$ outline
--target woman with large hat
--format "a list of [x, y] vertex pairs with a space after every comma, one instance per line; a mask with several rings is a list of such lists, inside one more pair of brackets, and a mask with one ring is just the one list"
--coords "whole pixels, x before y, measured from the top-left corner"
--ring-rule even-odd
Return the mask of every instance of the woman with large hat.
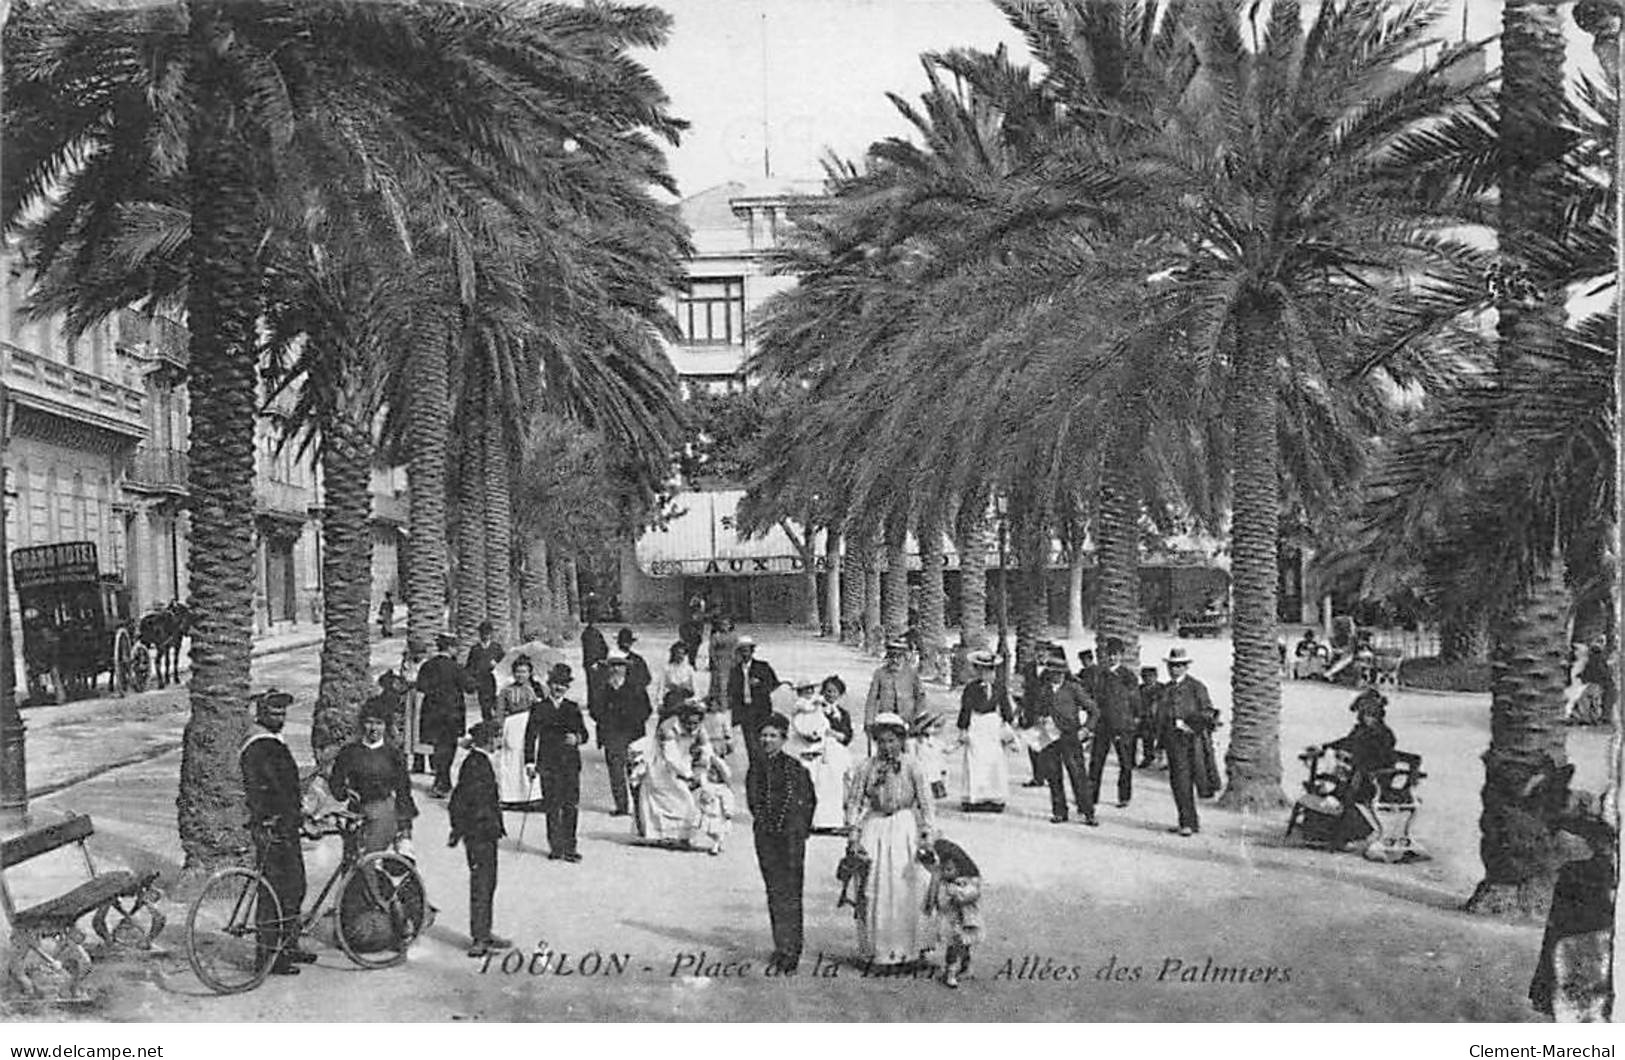
[[853, 769], [846, 805], [849, 850], [861, 850], [868, 860], [867, 902], [858, 909], [858, 941], [860, 956], [879, 968], [916, 964], [933, 944], [923, 910], [928, 875], [916, 858], [920, 847], [935, 842], [935, 815], [929, 782], [914, 757], [903, 752], [909, 726], [896, 712], [881, 712], [869, 728], [875, 754]]
[[963, 749], [964, 785], [962, 808], [967, 811], [1002, 812], [1008, 799], [1009, 769], [1004, 746], [1006, 732], [1013, 719], [1013, 709], [1002, 688], [997, 687], [992, 679], [996, 664], [995, 655], [985, 649], [970, 652], [966, 660], [975, 674], [962, 691], [961, 706], [957, 724]]

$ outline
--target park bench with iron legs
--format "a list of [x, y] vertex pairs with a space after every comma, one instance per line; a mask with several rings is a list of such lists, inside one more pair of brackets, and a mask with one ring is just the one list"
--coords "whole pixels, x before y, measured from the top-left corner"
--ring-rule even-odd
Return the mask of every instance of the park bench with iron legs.
[[[83, 946], [85, 935], [76, 925], [86, 914], [94, 912], [92, 928], [108, 945], [148, 947], [164, 927], [164, 918], [156, 906], [161, 897], [155, 886], [157, 870], [138, 874], [124, 869], [98, 873], [85, 842], [94, 834], [94, 825], [87, 815], [73, 815], [62, 821], [33, 829], [0, 842], [0, 909], [5, 915], [10, 931], [9, 979], [31, 996], [69, 1002], [85, 1000], [80, 984], [91, 969], [91, 957]], [[16, 908], [7, 874], [21, 864], [69, 845], [78, 845], [90, 878], [67, 892], [22, 909]]]

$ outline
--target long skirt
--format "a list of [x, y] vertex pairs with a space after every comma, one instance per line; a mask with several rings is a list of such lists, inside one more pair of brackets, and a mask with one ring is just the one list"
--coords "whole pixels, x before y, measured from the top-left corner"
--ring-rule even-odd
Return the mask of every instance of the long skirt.
[[[651, 740], [652, 750], [646, 771], [637, 787], [635, 805], [637, 834], [650, 841], [674, 845], [684, 845], [695, 839], [701, 829], [701, 814], [695, 795], [673, 764], [663, 755], [659, 744]], [[670, 749], [667, 753], [687, 755], [679, 745]]]
[[389, 849], [394, 842], [398, 829], [398, 824], [395, 799], [393, 795], [384, 798], [362, 803], [360, 809], [363, 821], [358, 837], [359, 852], [363, 854]]
[[1002, 740], [1003, 723], [997, 711], [972, 715], [963, 751], [965, 783], [963, 802], [971, 804], [992, 804], [1003, 805], [1008, 801], [1009, 771]]
[[928, 871], [916, 861], [918, 834], [916, 814], [906, 811], [883, 817], [870, 817], [863, 825], [860, 843], [871, 861], [867, 890], [868, 909], [858, 923], [859, 955], [879, 966], [896, 965], [919, 960], [935, 941], [923, 908], [929, 881]]
[[816, 761], [805, 763], [813, 780], [816, 802], [812, 825], [813, 830], [840, 830], [844, 828], [845, 785], [851, 758], [847, 748], [831, 737], [825, 737], [822, 756]]
[[528, 776], [525, 767], [523, 739], [529, 717], [528, 713], [514, 713], [504, 720], [500, 747], [495, 760], [500, 802], [504, 810], [529, 812], [542, 810], [540, 787], [536, 779]]

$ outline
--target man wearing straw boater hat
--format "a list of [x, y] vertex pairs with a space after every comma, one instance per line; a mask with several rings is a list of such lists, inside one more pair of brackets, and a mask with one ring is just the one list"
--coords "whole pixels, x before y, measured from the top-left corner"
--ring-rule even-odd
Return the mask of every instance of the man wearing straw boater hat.
[[735, 649], [736, 661], [730, 672], [727, 692], [733, 723], [741, 728], [750, 770], [758, 768], [765, 759], [759, 736], [759, 730], [773, 713], [772, 693], [780, 682], [771, 666], [755, 657], [756, 643], [750, 636], [739, 636]]
[[1175, 646], [1164, 659], [1171, 681], [1162, 691], [1159, 707], [1159, 718], [1163, 744], [1168, 756], [1170, 784], [1178, 814], [1178, 823], [1171, 831], [1185, 838], [1199, 831], [1195, 794], [1196, 742], [1211, 724], [1213, 710], [1210, 696], [1203, 683], [1189, 675], [1191, 661], [1186, 648]]

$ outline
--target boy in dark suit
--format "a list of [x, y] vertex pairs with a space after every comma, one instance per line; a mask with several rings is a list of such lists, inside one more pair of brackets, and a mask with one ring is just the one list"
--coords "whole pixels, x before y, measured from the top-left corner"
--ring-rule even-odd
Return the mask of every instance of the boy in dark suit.
[[467, 955], [478, 958], [511, 947], [511, 941], [492, 935], [492, 910], [497, 879], [497, 842], [505, 833], [499, 802], [499, 792], [491, 756], [500, 728], [495, 722], [484, 721], [474, 726], [470, 733], [472, 747], [461, 768], [449, 804], [451, 829], [447, 845], [454, 847], [462, 841], [470, 873], [470, 918], [472, 943]]
[[782, 752], [790, 722], [782, 715], [773, 712], [760, 724], [759, 735], [763, 757], [748, 770], [746, 781], [747, 804], [752, 816], [756, 853], [767, 894], [771, 928], [775, 947], [770, 966], [787, 975], [798, 969], [803, 943], [803, 903], [805, 848], [816, 806], [816, 795], [809, 772], [800, 762]]

